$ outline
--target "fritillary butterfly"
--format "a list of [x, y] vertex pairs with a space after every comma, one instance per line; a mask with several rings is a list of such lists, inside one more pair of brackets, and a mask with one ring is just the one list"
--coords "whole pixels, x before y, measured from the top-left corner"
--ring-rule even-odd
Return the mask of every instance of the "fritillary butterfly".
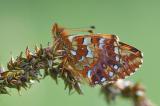
[[86, 35], [82, 34], [75, 35], [75, 34], [72, 35], [67, 32], [65, 28], [57, 26], [59, 24], [55, 24], [52, 29], [54, 40], [55, 45], [55, 49], [56, 51], [61, 50], [61, 55], [63, 55], [63, 61], [64, 59], [66, 65], [70, 65], [74, 71], [76, 71], [80, 73], [84, 78], [88, 80], [91, 85], [99, 84], [103, 84], [104, 82], [115, 81], [119, 79], [123, 79], [135, 72], [141, 65], [142, 63], [142, 52], [132, 46], [129, 45], [119, 41], [118, 37], [116, 35], [108, 34], [97, 34], [91, 33]]

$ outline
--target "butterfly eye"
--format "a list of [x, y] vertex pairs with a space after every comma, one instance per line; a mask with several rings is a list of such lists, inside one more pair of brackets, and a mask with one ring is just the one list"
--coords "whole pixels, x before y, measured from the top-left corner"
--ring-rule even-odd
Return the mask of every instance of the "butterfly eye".
[[64, 30], [65, 29], [58, 29], [58, 31], [56, 33], [58, 36], [61, 35]]

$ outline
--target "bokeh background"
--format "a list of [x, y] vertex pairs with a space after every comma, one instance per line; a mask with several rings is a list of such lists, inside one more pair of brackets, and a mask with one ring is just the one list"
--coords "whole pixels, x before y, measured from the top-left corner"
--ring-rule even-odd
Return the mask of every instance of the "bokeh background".
[[[51, 28], [54, 22], [57, 22], [62, 25], [68, 27], [87, 27], [91, 25], [96, 25], [96, 32], [106, 33], [110, 33], [118, 35], [121, 41], [125, 42], [134, 46], [141, 50], [144, 54], [144, 63], [138, 72], [132, 76], [127, 79], [134, 82], [138, 81], [142, 82], [145, 86], [147, 90], [147, 94], [150, 99], [156, 104], [160, 104], [160, 82], [160, 72], [159, 68], [160, 64], [160, 56], [159, 58], [160, 50], [160, 0], [0, 0], [0, 62], [5, 67], [12, 54], [15, 58], [20, 52], [20, 51], [24, 51], [27, 45], [33, 50], [34, 46], [37, 45], [42, 44], [46, 46], [48, 42], [51, 42]], [[35, 83], [31, 88], [26, 91], [22, 89], [21, 96], [16, 92], [18, 91], [12, 89], [10, 90], [11, 96], [5, 95], [0, 95], [0, 106], [45, 106], [43, 105], [50, 106], [108, 106], [105, 101], [103, 97], [99, 92], [100, 87], [91, 88], [86, 85], [83, 86], [84, 95], [79, 95], [76, 93], [69, 95], [67, 90], [64, 90], [64, 85], [61, 80], [58, 86], [49, 77], [39, 83]], [[131, 102], [129, 100], [125, 100], [119, 97], [116, 102], [111, 104], [114, 106], [131, 106]]]

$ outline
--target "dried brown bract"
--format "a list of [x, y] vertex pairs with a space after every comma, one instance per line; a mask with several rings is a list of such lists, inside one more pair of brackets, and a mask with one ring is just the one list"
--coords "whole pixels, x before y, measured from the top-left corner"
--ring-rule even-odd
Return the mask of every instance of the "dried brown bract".
[[101, 91], [105, 96], [108, 103], [109, 103], [115, 100], [117, 96], [122, 96], [120, 97], [131, 99], [133, 102], [134, 106], [153, 106], [153, 105], [150, 101], [146, 96], [145, 94], [145, 90], [143, 86], [139, 83], [132, 83], [131, 81], [119, 80], [116, 82], [107, 84], [103, 86], [102, 87]]

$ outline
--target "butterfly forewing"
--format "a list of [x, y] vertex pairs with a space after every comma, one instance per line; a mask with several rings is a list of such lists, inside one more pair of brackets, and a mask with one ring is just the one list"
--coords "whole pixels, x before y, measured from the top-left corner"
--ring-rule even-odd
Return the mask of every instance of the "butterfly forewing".
[[121, 55], [120, 53], [122, 61], [122, 66], [124, 66], [120, 68], [120, 70], [119, 77], [121, 78], [125, 78], [125, 77], [130, 75], [136, 71], [141, 65], [143, 61], [142, 59], [143, 57], [142, 58], [142, 53], [137, 49], [129, 45], [122, 42], [119, 42], [119, 47], [121, 51]]

